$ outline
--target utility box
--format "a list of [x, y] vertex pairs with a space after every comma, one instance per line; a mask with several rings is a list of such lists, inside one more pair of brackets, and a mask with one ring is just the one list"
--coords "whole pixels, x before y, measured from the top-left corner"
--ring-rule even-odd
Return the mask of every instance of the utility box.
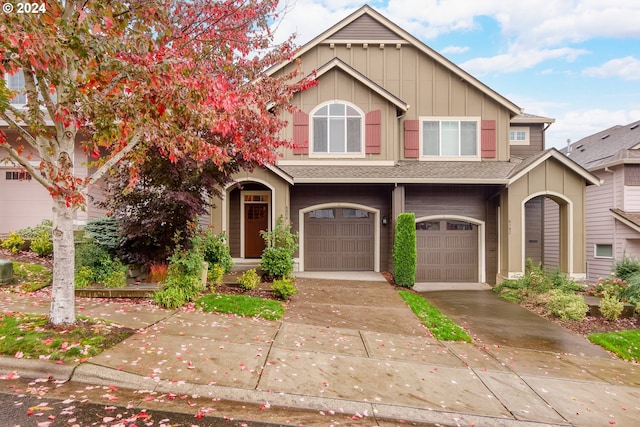
[[5, 284], [11, 282], [13, 279], [13, 263], [8, 260], [4, 260], [0, 259], [0, 284]]

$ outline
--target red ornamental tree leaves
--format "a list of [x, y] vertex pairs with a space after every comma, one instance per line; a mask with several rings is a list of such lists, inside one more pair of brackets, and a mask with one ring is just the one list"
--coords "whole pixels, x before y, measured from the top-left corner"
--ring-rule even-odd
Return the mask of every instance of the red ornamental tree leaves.
[[[136, 179], [136, 169], [152, 146], [173, 161], [185, 156], [201, 161], [210, 160], [219, 166], [238, 158], [250, 165], [275, 162], [277, 147], [289, 144], [278, 136], [285, 123], [274, 112], [286, 107], [292, 95], [312, 84], [293, 73], [268, 76], [263, 72], [270, 66], [290, 59], [294, 50], [291, 40], [274, 47], [269, 26], [276, 18], [277, 0], [182, 1], [178, 0], [112, 0], [46, 1], [46, 13], [0, 15], [0, 73], [24, 73], [26, 104], [22, 109], [9, 102], [17, 94], [0, 84], [0, 120], [5, 122], [9, 130], [0, 130], [0, 149], [50, 191], [54, 207], [54, 280], [50, 315], [53, 324], [75, 323], [73, 296], [73, 210], [83, 205], [88, 188], [117, 163], [126, 159], [131, 168], [132, 181]], [[79, 142], [91, 159], [99, 155], [89, 176], [78, 174], [84, 166], [75, 163], [74, 148]], [[39, 165], [27, 159], [32, 153], [40, 159]], [[11, 140], [26, 146], [20, 153]]]

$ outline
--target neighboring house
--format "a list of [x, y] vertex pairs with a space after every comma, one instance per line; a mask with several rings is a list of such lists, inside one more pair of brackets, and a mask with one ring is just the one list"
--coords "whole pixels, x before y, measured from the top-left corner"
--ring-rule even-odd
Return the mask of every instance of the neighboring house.
[[632, 257], [640, 257], [640, 120], [624, 126], [617, 125], [582, 139], [562, 150], [566, 155], [603, 181], [601, 186], [587, 188], [586, 225], [586, 248], [588, 279], [594, 282], [611, 274], [613, 262], [622, 258], [625, 254]]
[[[579, 280], [585, 276], [584, 206], [586, 185], [598, 184], [600, 180], [554, 149], [544, 150], [544, 130], [555, 120], [522, 113], [522, 109], [488, 87], [366, 5], [300, 48], [296, 56], [309, 76], [315, 74], [318, 85], [296, 95], [292, 102], [301, 110], [288, 118], [290, 125], [283, 136], [293, 139], [296, 148], [282, 151], [282, 157], [274, 167], [238, 174], [212, 209], [212, 224], [216, 230], [228, 232], [232, 256], [242, 259], [259, 258], [264, 245], [259, 232], [272, 227], [280, 215], [291, 221], [300, 237], [296, 268], [303, 271], [344, 270], [392, 271], [392, 248], [395, 217], [402, 212], [415, 212], [418, 244], [418, 282], [496, 282], [523, 274], [526, 256], [543, 261], [547, 249], [552, 251], [556, 266]], [[554, 238], [543, 239], [543, 198], [553, 200], [560, 227]], [[294, 64], [286, 63], [269, 71], [278, 74]]]

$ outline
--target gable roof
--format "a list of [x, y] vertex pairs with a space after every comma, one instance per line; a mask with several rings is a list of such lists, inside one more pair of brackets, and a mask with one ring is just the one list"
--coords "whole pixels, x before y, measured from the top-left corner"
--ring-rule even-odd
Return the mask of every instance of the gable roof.
[[344, 62], [338, 58], [333, 58], [333, 59], [320, 67], [316, 70], [315, 77], [317, 78], [330, 71], [336, 69], [340, 69], [387, 100], [392, 103], [399, 109], [405, 112], [409, 109], [409, 105], [366, 76]]
[[[294, 60], [310, 50], [321, 44], [357, 42], [365, 44], [369, 43], [388, 44], [399, 46], [409, 44], [414, 46], [463, 80], [503, 106], [511, 112], [514, 116], [522, 113], [522, 109], [518, 106], [493, 90], [425, 44], [366, 4], [341, 21], [331, 27], [301, 47], [294, 56]], [[291, 62], [286, 62], [270, 68], [267, 72], [271, 74], [277, 72]]]
[[570, 145], [570, 150], [564, 147], [561, 151], [567, 156], [588, 170], [594, 170], [622, 163], [639, 163], [640, 153], [635, 149], [640, 146], [640, 120], [623, 126], [617, 125], [584, 138]]
[[581, 166], [571, 159], [564, 155], [554, 148], [550, 148], [535, 155], [528, 157], [518, 164], [508, 175], [509, 180], [509, 184], [511, 184], [518, 180], [541, 164], [552, 158], [555, 159], [580, 176], [585, 179], [587, 185], [600, 185], [601, 182], [599, 178], [589, 172]]

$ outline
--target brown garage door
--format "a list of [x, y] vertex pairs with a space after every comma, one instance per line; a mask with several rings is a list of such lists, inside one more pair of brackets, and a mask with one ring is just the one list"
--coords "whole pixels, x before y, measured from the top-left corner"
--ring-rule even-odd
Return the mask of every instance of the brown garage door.
[[421, 282], [478, 282], [478, 230], [476, 225], [464, 221], [446, 220], [436, 220], [416, 223], [418, 261], [416, 281]]
[[336, 208], [314, 210], [305, 214], [304, 243], [304, 254], [305, 270], [312, 271], [369, 271], [374, 269], [374, 215], [366, 211], [358, 209]]

